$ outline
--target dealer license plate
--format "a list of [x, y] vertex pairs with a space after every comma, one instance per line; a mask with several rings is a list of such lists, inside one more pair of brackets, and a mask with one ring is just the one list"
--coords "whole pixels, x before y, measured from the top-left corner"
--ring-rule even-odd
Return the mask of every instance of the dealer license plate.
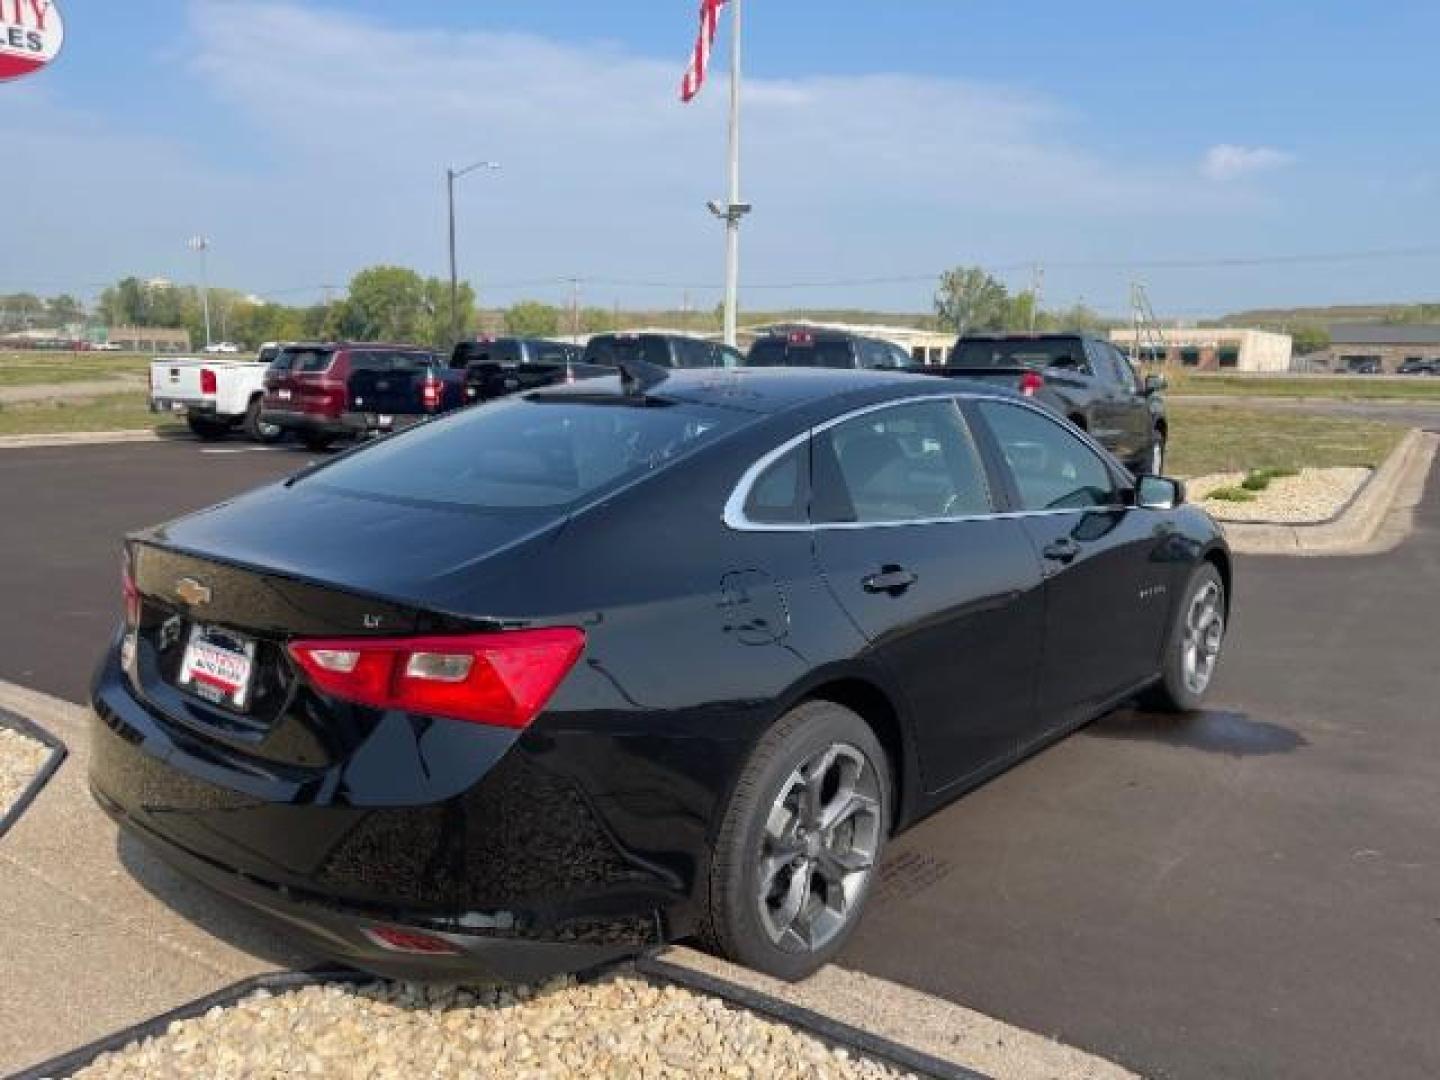
[[252, 640], [222, 629], [196, 624], [192, 628], [179, 673], [178, 684], [205, 700], [237, 710], [243, 710], [248, 706], [254, 665], [255, 644]]

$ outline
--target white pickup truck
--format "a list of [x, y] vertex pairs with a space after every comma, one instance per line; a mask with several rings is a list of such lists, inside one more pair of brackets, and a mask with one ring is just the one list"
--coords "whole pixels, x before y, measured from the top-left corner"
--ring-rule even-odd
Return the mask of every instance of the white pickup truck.
[[279, 348], [279, 343], [266, 343], [255, 360], [223, 359], [218, 357], [158, 359], [152, 362], [150, 370], [150, 407], [152, 412], [165, 412], [184, 417], [191, 430], [204, 440], [221, 439], [238, 428], [256, 442], [269, 443], [277, 441], [285, 434], [279, 427], [263, 422], [260, 415], [264, 375]]

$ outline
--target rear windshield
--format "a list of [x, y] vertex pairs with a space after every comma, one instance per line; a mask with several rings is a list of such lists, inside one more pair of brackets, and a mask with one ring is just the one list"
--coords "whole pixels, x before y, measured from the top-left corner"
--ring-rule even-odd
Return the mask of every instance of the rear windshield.
[[851, 368], [855, 366], [851, 343], [843, 340], [820, 341], [807, 344], [792, 343], [782, 339], [760, 339], [753, 345], [746, 361], [746, 367], [808, 367]]
[[748, 422], [752, 414], [685, 404], [655, 403], [645, 406], [558, 400], [511, 398], [438, 421], [331, 463], [301, 482], [352, 494], [423, 505], [484, 510], [519, 510], [563, 507], [658, 470]]
[[953, 366], [977, 368], [1008, 367], [1042, 368], [1051, 367], [1081, 367], [1084, 363], [1083, 345], [1081, 339], [1045, 339], [1041, 340], [972, 340], [959, 342], [952, 352], [951, 362]]
[[514, 364], [520, 362], [521, 357], [518, 343], [511, 341], [489, 341], [485, 342], [461, 342], [454, 347], [449, 365], [453, 369], [465, 369], [472, 365], [488, 364]]
[[417, 373], [435, 366], [434, 355], [427, 352], [391, 350], [366, 350], [349, 352], [350, 371], [409, 373]]
[[664, 337], [653, 335], [643, 335], [636, 337], [617, 337], [605, 336], [592, 339], [585, 349], [584, 363], [615, 367], [623, 360], [636, 360], [670, 368], [672, 364], [669, 342]]
[[[303, 373], [317, 373], [327, 370], [334, 355], [334, 349], [304, 348], [286, 349], [281, 358], [277, 358], [277, 366]], [[290, 359], [288, 365], [281, 362], [286, 358]]]

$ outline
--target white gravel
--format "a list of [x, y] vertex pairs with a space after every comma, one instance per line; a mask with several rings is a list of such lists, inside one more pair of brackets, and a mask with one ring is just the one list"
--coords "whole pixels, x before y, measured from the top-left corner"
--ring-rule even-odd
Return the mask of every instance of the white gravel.
[[422, 1078], [644, 1078], [888, 1078], [906, 1075], [715, 999], [628, 975], [615, 975], [589, 985], [561, 978], [538, 988], [492, 986], [463, 989], [375, 983], [361, 987], [322, 986], [274, 995], [261, 991], [230, 1008], [215, 1008], [202, 1017], [175, 1023], [163, 1034], [102, 1057], [75, 1076], [87, 1080], [159, 1080], [200, 1077], [253, 1080], [306, 1077], [378, 1080]]
[[1192, 499], [1220, 520], [1299, 524], [1323, 522], [1342, 509], [1371, 475], [1372, 469], [1360, 467], [1305, 468], [1296, 476], [1275, 478], [1267, 489], [1256, 493], [1253, 502], [1234, 502], [1207, 499], [1209, 492], [1222, 487], [1238, 487], [1247, 475], [1243, 473], [1213, 474], [1194, 478], [1187, 482]]
[[49, 757], [50, 751], [46, 746], [10, 728], [0, 726], [0, 817], [4, 816], [41, 769]]

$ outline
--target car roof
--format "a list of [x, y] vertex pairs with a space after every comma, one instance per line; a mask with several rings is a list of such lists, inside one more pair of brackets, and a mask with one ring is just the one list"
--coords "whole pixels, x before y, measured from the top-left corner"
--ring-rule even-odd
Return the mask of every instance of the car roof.
[[1022, 341], [1073, 340], [1078, 339], [1101, 340], [1097, 335], [1080, 331], [1032, 331], [989, 332], [972, 331], [960, 336], [959, 341], [979, 341], [983, 342], [1004, 341]]
[[[1018, 394], [979, 381], [947, 378], [902, 371], [796, 367], [798, 368], [723, 368], [674, 370], [646, 396], [652, 399], [734, 408], [762, 414], [776, 414], [842, 397], [862, 396], [879, 402], [891, 397], [976, 395], [1020, 398]], [[523, 396], [553, 400], [568, 398], [593, 401], [600, 397], [620, 397], [619, 377], [602, 377], [562, 386], [543, 388]]]

